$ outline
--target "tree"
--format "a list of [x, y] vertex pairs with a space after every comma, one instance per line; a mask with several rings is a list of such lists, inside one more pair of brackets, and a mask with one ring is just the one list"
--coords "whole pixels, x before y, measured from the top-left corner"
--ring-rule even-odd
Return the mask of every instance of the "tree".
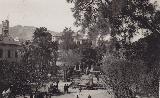
[[65, 64], [70, 66], [74, 66], [78, 63], [80, 63], [81, 57], [82, 56], [75, 51], [77, 50], [68, 50], [70, 51], [65, 52], [67, 51], [64, 52], [64, 50], [61, 54], [60, 60], [63, 62], [65, 62]]
[[[12, 94], [16, 95], [17, 94], [29, 93], [29, 91], [27, 92], [26, 88], [21, 85], [23, 85], [27, 85], [28, 81], [28, 75], [29, 75], [26, 70], [25, 68], [27, 68], [20, 63], [22, 62], [9, 62], [6, 60], [1, 60], [0, 62], [1, 66], [0, 67], [1, 67], [0, 72], [1, 72], [0, 79], [1, 80], [0, 83], [1, 84], [0, 87], [1, 87], [0, 91], [1, 95], [3, 91], [9, 89], [9, 87], [12, 91]], [[18, 89], [17, 89], [20, 85], [22, 86]], [[12, 87], [10, 86], [13, 85]], [[31, 92], [31, 89], [30, 90]]]
[[62, 33], [62, 38], [61, 36], [62, 43], [60, 45], [60, 53], [59, 57], [61, 62], [63, 62], [65, 66], [64, 65], [64, 70], [65, 72], [63, 73], [66, 73], [65, 77], [66, 79], [64, 80], [66, 80], [71, 77], [74, 71], [73, 72], [75, 65], [76, 65], [80, 63], [81, 58], [81, 54], [78, 52], [77, 51], [78, 49], [77, 44], [74, 40], [74, 37], [77, 37], [73, 35], [76, 33], [70, 28], [65, 28]]
[[158, 82], [159, 78], [160, 70], [159, 64], [160, 56], [159, 52], [160, 52], [159, 48], [160, 48], [159, 44], [160, 40], [159, 41], [160, 35], [160, 34], [154, 33], [153, 33], [148, 36], [134, 43], [133, 44], [131, 48], [132, 48], [132, 51], [129, 51], [128, 54], [132, 52], [133, 53], [134, 53], [134, 54], [128, 56], [129, 58], [143, 60], [145, 64], [146, 68], [146, 71], [145, 71], [148, 76], [149, 76], [148, 81], [149, 79], [148, 83], [148, 86], [146, 86], [145, 91], [147, 92], [158, 96], [159, 86], [159, 80]]
[[[37, 90], [41, 87], [44, 82], [47, 82], [48, 78], [48, 74], [53, 73], [54, 73], [53, 76], [56, 75], [56, 60], [57, 56], [55, 56], [57, 52], [58, 48], [57, 43], [52, 41], [52, 35], [48, 32], [46, 28], [42, 27], [35, 29], [35, 31], [33, 37], [33, 41], [31, 42], [26, 42], [26, 43], [23, 48], [25, 48], [22, 51], [22, 62], [25, 64], [23, 65], [28, 67], [25, 69], [29, 72], [30, 80], [30, 82], [36, 83], [37, 85], [36, 90]], [[54, 70], [52, 67], [53, 70], [50, 70], [53, 65], [54, 66]]]
[[113, 91], [115, 98], [131, 98], [135, 97], [135, 95], [138, 91], [137, 87], [138, 88], [140, 88], [141, 85], [142, 87], [142, 82], [146, 80], [143, 78], [141, 78], [147, 74], [145, 74], [146, 66], [145, 67], [144, 62], [141, 60], [129, 61], [122, 58], [120, 58], [111, 54], [112, 53], [107, 52], [104, 59], [103, 58], [103, 63], [102, 68], [105, 75], [105, 78], [102, 79], [106, 79], [106, 84], [110, 86]]
[[[159, 33], [159, 21], [158, 23], [159, 15], [159, 11], [156, 9], [158, 5], [150, 3], [150, 1], [148, 0], [86, 0], [66, 0], [70, 3], [74, 3], [74, 8], [72, 8], [73, 13], [74, 11], [74, 16], [76, 20], [75, 24], [78, 26], [80, 26], [84, 29], [86, 29], [90, 31], [87, 33], [94, 33], [93, 36], [96, 33], [99, 33], [95, 35], [101, 35], [110, 34], [114, 37], [119, 36], [122, 38], [121, 40], [127, 41], [131, 39], [134, 35], [134, 33], [138, 33], [137, 30], [140, 29], [146, 29], [154, 33], [156, 32]], [[148, 32], [143, 32], [146, 33]]]
[[[150, 34], [151, 33], [153, 33], [153, 39], [148, 38], [147, 44], [141, 44], [145, 51], [150, 52], [149, 55], [150, 56], [142, 54], [146, 58], [148, 58], [148, 60], [141, 59], [145, 64], [147, 66], [151, 66], [153, 70], [151, 71], [152, 70], [149, 71], [155, 73], [153, 77], [157, 82], [155, 83], [158, 83], [158, 70], [154, 69], [159, 69], [159, 57], [157, 45], [152, 44], [155, 42], [155, 43], [159, 42], [156, 36], [160, 33], [159, 20], [160, 16], [159, 12], [160, 12], [157, 8], [157, 7], [156, 3], [152, 4], [149, 0], [67, 0], [67, 1], [75, 4], [74, 8], [72, 9], [74, 13], [74, 17], [76, 18], [76, 24], [77, 26], [81, 26], [84, 30], [89, 30], [90, 35], [101, 35], [108, 34], [108, 33], [112, 36], [113, 40], [113, 44], [111, 45], [115, 45], [116, 50], [114, 54], [118, 54], [120, 55], [116, 55], [116, 57], [122, 57], [126, 60], [122, 61], [125, 66], [125, 62], [134, 62], [136, 58], [127, 58], [133, 56], [131, 52], [132, 52], [134, 46], [132, 46], [131, 41], [131, 40], [137, 33], [143, 34], [146, 36]], [[148, 57], [153, 55], [154, 59], [149, 59]], [[157, 93], [155, 96], [157, 97], [158, 96], [158, 90], [154, 91]], [[134, 49], [136, 50], [133, 51], [138, 52], [140, 50]], [[136, 57], [140, 56], [140, 54], [139, 53]], [[156, 64], [152, 62], [155, 60]], [[119, 62], [121, 66], [124, 65]], [[129, 71], [130, 69], [125, 68]], [[119, 54], [120, 52], [122, 55]], [[139, 44], [138, 47], [140, 47]]]
[[75, 48], [75, 44], [73, 36], [74, 32], [75, 33], [72, 29], [71, 31], [71, 28], [65, 28], [62, 33], [62, 37], [61, 38], [62, 40], [61, 47], [63, 50], [67, 50], [68, 51], [70, 49], [74, 49]]
[[81, 60], [82, 65], [82, 69], [86, 69], [88, 67], [90, 70], [91, 68], [91, 67], [96, 65], [97, 59], [96, 60], [97, 53], [95, 49], [89, 48], [84, 48], [82, 49], [82, 53], [83, 57], [82, 55], [83, 58]]

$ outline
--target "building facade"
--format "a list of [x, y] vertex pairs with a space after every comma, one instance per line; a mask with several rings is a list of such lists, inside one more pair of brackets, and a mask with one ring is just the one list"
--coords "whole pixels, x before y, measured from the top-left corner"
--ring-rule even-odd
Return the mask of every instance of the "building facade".
[[0, 36], [0, 60], [6, 60], [10, 62], [18, 62], [20, 61], [20, 57], [18, 53], [18, 52], [20, 48], [20, 43], [17, 41], [16, 41], [10, 36], [9, 31], [9, 21], [7, 20], [3, 21], [2, 22], [2, 34]]

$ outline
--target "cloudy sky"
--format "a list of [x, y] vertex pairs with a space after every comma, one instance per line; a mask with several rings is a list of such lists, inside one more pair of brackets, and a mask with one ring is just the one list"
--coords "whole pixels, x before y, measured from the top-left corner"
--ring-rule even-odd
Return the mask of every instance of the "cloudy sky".
[[13, 26], [17, 25], [30, 26], [35, 26], [37, 27], [44, 26], [51, 30], [59, 32], [63, 30], [65, 26], [66, 27], [72, 27], [74, 28], [72, 29], [77, 29], [73, 27], [74, 20], [72, 13], [70, 9], [73, 5], [67, 3], [66, 0], [0, 0], [0, 21], [1, 21], [8, 18], [6, 17], [9, 17], [10, 25]]

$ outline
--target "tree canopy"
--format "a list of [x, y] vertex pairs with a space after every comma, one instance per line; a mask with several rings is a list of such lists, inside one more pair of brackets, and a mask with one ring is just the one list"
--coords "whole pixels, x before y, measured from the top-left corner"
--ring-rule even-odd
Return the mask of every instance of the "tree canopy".
[[[146, 93], [149, 89], [152, 91], [147, 93], [156, 92], [152, 95], [158, 96], [158, 75], [159, 71], [154, 69], [159, 69], [159, 45], [156, 44], [160, 42], [158, 39], [160, 32], [160, 21], [159, 23], [160, 16], [157, 2], [151, 4], [150, 0], [66, 0], [70, 3], [74, 3], [74, 7], [72, 8], [73, 14], [76, 20], [75, 24], [78, 26], [81, 26], [84, 32], [87, 32], [90, 38], [101, 36], [99, 37], [103, 37], [103, 35], [110, 34], [112, 39], [110, 40], [111, 44], [109, 53], [104, 56], [104, 60], [103, 64], [107, 70], [103, 70], [108, 73], [106, 74], [112, 82], [112, 86], [116, 86], [118, 88], [112, 88], [118, 98], [129, 98], [134, 95], [126, 93], [131, 91], [133, 94], [133, 90], [130, 90], [132, 84], [137, 83], [136, 79], [142, 79], [143, 83], [141, 83], [141, 89], [146, 86], [154, 88], [145, 89]], [[145, 36], [143, 37], [149, 36], [145, 40], [135, 43], [130, 42], [134, 36], [139, 34]], [[142, 74], [140, 70], [135, 69], [143, 69], [146, 69]], [[112, 58], [106, 58], [111, 52]], [[139, 61], [144, 63], [135, 64], [139, 62]], [[117, 83], [123, 84], [118, 86]], [[117, 91], [119, 88], [122, 92]], [[139, 77], [131, 77], [136, 75]], [[145, 79], [144, 77], [150, 77]], [[134, 71], [137, 72], [138, 73], [134, 73]], [[145, 83], [144, 81], [149, 81]], [[154, 70], [147, 70], [152, 69]]]
[[[22, 61], [25, 67], [26, 66], [27, 66], [26, 69], [29, 73], [29, 81], [38, 84], [37, 86], [40, 87], [44, 82], [48, 82], [45, 80], [48, 80], [48, 74], [55, 73], [51, 75], [54, 76], [56, 75], [56, 62], [57, 56], [58, 45], [57, 43], [52, 41], [52, 35], [48, 32], [46, 28], [42, 27], [35, 29], [35, 31], [33, 37], [33, 41], [26, 42], [23, 46], [22, 53]], [[53, 66], [54, 68], [54, 69], [52, 68]]]
[[148, 0], [67, 0], [68, 2], [73, 3], [74, 3], [74, 7], [72, 9], [73, 13], [74, 11], [74, 16], [76, 20], [75, 24], [78, 26], [82, 26], [82, 28], [86, 30], [87, 28], [87, 32], [92, 36], [100, 35], [109, 34], [114, 37], [120, 37], [122, 41], [126, 42], [130, 40], [134, 35], [135, 34], [139, 33], [138, 29], [146, 29], [145, 34], [149, 32], [154, 33], [159, 33], [159, 10], [157, 10], [157, 5], [156, 3], [152, 3]]
[[75, 34], [75, 32], [70, 28], [65, 28], [62, 33], [62, 38], [61, 36], [62, 43], [59, 45], [61, 45], [61, 49], [69, 51], [67, 50], [71, 49], [74, 49], [76, 44], [74, 41], [73, 34]]

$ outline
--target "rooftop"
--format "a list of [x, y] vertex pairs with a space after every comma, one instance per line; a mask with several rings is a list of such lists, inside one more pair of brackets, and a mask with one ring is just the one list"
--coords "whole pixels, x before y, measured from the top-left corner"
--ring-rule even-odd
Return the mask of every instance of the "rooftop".
[[3, 36], [1, 33], [0, 36], [0, 44], [4, 44], [13, 45], [20, 45], [20, 43], [19, 42], [14, 40], [11, 36]]

